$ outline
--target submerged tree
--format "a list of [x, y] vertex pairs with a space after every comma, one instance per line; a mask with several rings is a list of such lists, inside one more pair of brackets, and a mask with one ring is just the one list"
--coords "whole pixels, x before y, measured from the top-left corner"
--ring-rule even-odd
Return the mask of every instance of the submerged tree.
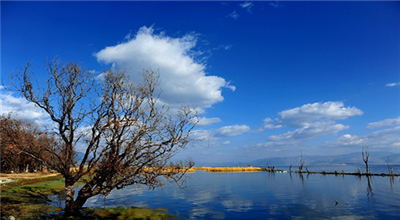
[[[157, 88], [160, 74], [149, 69], [143, 72], [143, 82], [138, 84], [129, 80], [125, 71], [110, 69], [96, 78], [86, 69], [76, 63], [62, 63], [56, 60], [47, 61], [46, 68], [48, 76], [46, 87], [42, 87], [38, 83], [34, 85], [29, 62], [20, 72], [13, 74], [10, 80], [16, 90], [20, 92], [26, 100], [34, 103], [48, 114], [53, 123], [53, 129], [47, 129], [47, 132], [52, 132], [59, 138], [56, 144], [42, 148], [51, 155], [44, 159], [43, 154], [26, 147], [24, 151], [58, 172], [65, 178], [66, 204], [66, 212], [78, 211], [90, 197], [100, 194], [107, 195], [112, 189], [121, 189], [129, 185], [138, 184], [146, 185], [152, 188], [162, 186], [164, 182], [160, 177], [165, 177], [171, 182], [180, 183], [186, 171], [194, 165], [193, 161], [189, 159], [175, 164], [169, 161], [177, 151], [185, 147], [191, 140], [189, 136], [197, 122], [197, 113], [187, 106], [182, 107], [177, 113], [169, 114], [169, 110], [166, 106], [159, 103], [159, 95]], [[73, 186], [79, 179], [85, 183], [75, 198]], [[78, 147], [82, 154], [81, 160], [77, 162], [76, 158]]]
[[370, 174], [369, 168], [368, 165], [369, 156], [368, 145], [363, 143], [362, 150], [362, 158], [366, 166], [366, 173], [369, 174]]
[[303, 170], [303, 169], [305, 161], [303, 154], [304, 153], [301, 153], [300, 164], [299, 169], [298, 167], [300, 174]]

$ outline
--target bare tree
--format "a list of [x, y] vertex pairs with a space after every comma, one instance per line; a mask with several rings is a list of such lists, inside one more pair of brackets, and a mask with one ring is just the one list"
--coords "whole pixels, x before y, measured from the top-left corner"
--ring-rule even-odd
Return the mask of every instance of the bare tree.
[[[184, 148], [192, 140], [189, 136], [197, 122], [197, 113], [187, 106], [183, 106], [176, 114], [169, 114], [169, 109], [164, 105], [159, 104], [159, 94], [156, 89], [158, 85], [159, 73], [151, 70], [143, 70], [143, 83], [134, 83], [126, 76], [126, 72], [116, 69], [110, 69], [96, 78], [92, 75], [90, 71], [73, 62], [63, 63], [56, 60], [47, 61], [46, 69], [49, 76], [46, 87], [42, 87], [39, 83], [35, 84], [31, 78], [30, 63], [25, 66], [22, 71], [12, 75], [11, 80], [15, 90], [19, 91], [27, 100], [35, 104], [46, 112], [54, 123], [55, 129], [47, 129], [48, 132], [54, 132], [58, 138], [58, 143], [44, 149], [51, 154], [50, 159], [28, 149], [24, 149], [27, 153], [43, 162], [49, 167], [61, 173], [65, 180], [66, 202], [66, 211], [71, 212], [80, 210], [88, 198], [100, 194], [107, 195], [112, 189], [121, 189], [129, 185], [138, 184], [146, 185], [152, 188], [162, 186], [164, 182], [160, 177], [165, 177], [171, 182], [180, 183], [186, 171], [195, 164], [191, 159], [173, 164], [170, 160], [179, 150]], [[73, 186], [79, 180], [86, 182], [76, 195]], [[83, 154], [81, 161], [76, 161], [78, 147]]]
[[387, 162], [388, 170], [389, 175], [394, 175], [394, 171], [392, 167], [390, 167], [390, 157], [388, 157], [386, 161]]
[[[0, 115], [0, 134], [1, 156], [0, 160], [1, 162], [1, 168], [2, 172], [12, 172], [41, 170], [42, 171], [44, 167], [43, 163], [35, 158], [31, 157], [24, 149], [29, 149], [30, 151], [34, 151], [38, 154], [42, 154], [43, 159], [50, 155], [42, 149], [54, 144], [54, 139], [40, 131], [38, 127], [26, 120], [12, 118], [10, 114], [6, 115]], [[51, 158], [47, 158], [48, 161]]]
[[303, 168], [305, 161], [303, 154], [301, 153], [300, 163], [299, 170], [300, 174], [303, 170]]
[[364, 143], [363, 142], [362, 149], [362, 158], [366, 166], [366, 173], [369, 174], [370, 174], [370, 171], [368, 166], [369, 154], [368, 145]]

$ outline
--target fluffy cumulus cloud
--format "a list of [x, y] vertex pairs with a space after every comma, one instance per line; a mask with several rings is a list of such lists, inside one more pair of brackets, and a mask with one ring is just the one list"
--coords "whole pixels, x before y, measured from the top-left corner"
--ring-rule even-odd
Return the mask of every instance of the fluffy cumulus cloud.
[[312, 122], [316, 120], [323, 119], [336, 120], [341, 119], [345, 119], [351, 116], [362, 115], [363, 111], [354, 107], [344, 107], [344, 102], [329, 102], [321, 103], [317, 102], [319, 103], [308, 104], [298, 107], [280, 112], [279, 115], [281, 115], [281, 119], [283, 123], [291, 123], [291, 126], [296, 127], [301, 127], [306, 126]]
[[335, 140], [335, 145], [347, 146], [350, 145], [360, 145], [366, 141], [366, 139], [362, 137], [360, 137], [356, 135], [345, 134], [337, 138], [336, 142]]
[[400, 126], [396, 126], [398, 127], [389, 128], [377, 131], [361, 136], [346, 134], [339, 137], [334, 141], [330, 141], [326, 143], [326, 146], [333, 147], [337, 147], [352, 148], [359, 149], [363, 143], [369, 144], [368, 145], [371, 150], [387, 150], [397, 152], [400, 145]]
[[0, 114], [5, 114], [6, 115], [10, 113], [11, 113], [14, 117], [39, 123], [39, 124], [43, 124], [47, 117], [47, 114], [42, 110], [37, 107], [32, 103], [25, 100], [24, 98], [20, 97], [16, 97], [11, 93], [4, 92], [3, 88], [0, 88]]
[[369, 122], [367, 128], [371, 129], [380, 127], [385, 126], [395, 126], [400, 125], [400, 115], [399, 117], [392, 119], [386, 119], [381, 121], [370, 123]]
[[297, 129], [293, 131], [290, 131], [280, 135], [273, 135], [268, 137], [268, 140], [272, 141], [293, 140], [300, 140], [300, 141], [308, 139], [317, 138], [317, 137], [329, 134], [335, 134], [342, 130], [350, 128], [349, 126], [346, 126], [342, 124], [336, 124], [335, 122], [331, 121], [326, 122], [320, 121], [318, 121], [305, 126], [301, 128]]
[[171, 105], [179, 105], [183, 103], [202, 109], [207, 108], [216, 103], [223, 101], [222, 90], [224, 87], [235, 91], [235, 87], [231, 85], [224, 79], [218, 76], [208, 75], [205, 71], [206, 65], [195, 60], [198, 52], [193, 50], [197, 42], [196, 34], [188, 34], [184, 36], [176, 38], [166, 36], [165, 33], [155, 34], [153, 28], [143, 26], [131, 40], [130, 36], [128, 41], [112, 46], [107, 47], [95, 54], [99, 62], [103, 62], [107, 64], [115, 64], [120, 68], [128, 70], [133, 80], [140, 80], [142, 70], [150, 68], [153, 70], [159, 70], [161, 75], [160, 86], [163, 91], [161, 99]]
[[262, 121], [264, 121], [264, 126], [259, 130], [271, 129], [275, 129], [282, 128], [282, 125], [280, 124], [274, 124], [273, 121], [275, 121], [270, 118], [266, 118]]
[[203, 126], [210, 125], [212, 124], [221, 122], [221, 119], [217, 118], [213, 117], [215, 118], [211, 118], [202, 117], [198, 118], [199, 120], [197, 124], [197, 126]]
[[[271, 135], [267, 137], [267, 142], [254, 145], [253, 147], [262, 147], [267, 149], [288, 150], [293, 149], [301, 145], [302, 142], [312, 139], [327, 135], [337, 135], [339, 132], [350, 128], [350, 126], [338, 123], [335, 121], [346, 119], [349, 117], [364, 114], [361, 110], [354, 107], [345, 107], [343, 102], [327, 102], [321, 103], [316, 103], [306, 104], [298, 107], [282, 111], [278, 113], [281, 117], [280, 119], [274, 119], [268, 118], [264, 119], [264, 126], [258, 130], [262, 131], [266, 129], [287, 129], [286, 132], [275, 135]], [[344, 136], [343, 139], [344, 139], [349, 136]]]
[[250, 127], [246, 125], [235, 125], [231, 126], [226, 126], [219, 129], [215, 132], [215, 136], [218, 137], [230, 137], [242, 135], [244, 133], [250, 131]]

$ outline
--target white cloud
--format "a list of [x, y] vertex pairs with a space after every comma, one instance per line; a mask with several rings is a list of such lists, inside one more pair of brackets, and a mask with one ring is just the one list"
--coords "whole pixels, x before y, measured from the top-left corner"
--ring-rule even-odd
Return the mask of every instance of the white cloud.
[[242, 135], [244, 133], [249, 131], [250, 129], [250, 127], [246, 125], [234, 125], [232, 126], [226, 126], [221, 128], [216, 131], [215, 136], [218, 137], [230, 137]]
[[262, 147], [270, 150], [274, 149], [283, 150], [292, 150], [300, 146], [302, 142], [312, 139], [327, 135], [337, 135], [340, 131], [351, 128], [350, 126], [337, 123], [334, 120], [345, 119], [351, 116], [360, 115], [364, 113], [362, 111], [354, 107], [344, 107], [343, 102], [326, 102], [324, 103], [320, 103], [306, 104], [300, 107], [295, 108], [279, 112], [281, 119], [274, 119], [268, 118], [264, 119], [264, 126], [259, 130], [283, 128], [285, 125], [289, 125], [289, 128], [297, 128], [294, 130], [290, 130], [284, 133], [276, 135], [271, 135], [267, 137], [268, 141], [264, 143], [257, 144], [252, 146], [258, 147]]
[[327, 146], [341, 147], [345, 147], [347, 148], [351, 147], [355, 147], [359, 148], [363, 143], [367, 143], [370, 149], [377, 149], [381, 150], [383, 149], [396, 152], [400, 143], [400, 126], [397, 127], [380, 130], [372, 133], [361, 136], [346, 134], [339, 137], [334, 141], [326, 142]]
[[227, 45], [223, 47], [225, 48], [223, 49], [228, 50], [232, 48], [232, 45]]
[[262, 130], [267, 129], [277, 129], [282, 128], [282, 125], [280, 124], [270, 124], [274, 121], [271, 118], [267, 118], [262, 121], [264, 121], [264, 125], [262, 129]]
[[356, 135], [345, 134], [336, 139], [334, 143], [335, 143], [335, 145], [343, 146], [352, 145], [360, 145], [367, 142], [365, 138], [361, 137], [360, 137]]
[[315, 138], [329, 134], [335, 134], [342, 130], [350, 128], [350, 126], [346, 126], [342, 124], [336, 124], [335, 122], [331, 121], [326, 122], [318, 121], [320, 122], [315, 122], [301, 128], [278, 135], [273, 135], [268, 137], [268, 141], [298, 140], [302, 141], [303, 140]]
[[344, 106], [343, 102], [326, 102], [324, 103], [320, 103], [306, 104], [300, 107], [295, 108], [283, 111], [279, 113], [282, 118], [282, 122], [289, 123], [287, 122], [292, 122], [291, 126], [296, 127], [301, 127], [307, 125], [313, 121], [325, 118], [326, 119], [334, 120], [341, 119], [345, 119], [351, 116], [362, 115], [364, 112], [354, 107], [342, 107]]
[[395, 148], [398, 152], [398, 145], [400, 142], [400, 126], [397, 126], [397, 127], [380, 130], [372, 133], [365, 136], [367, 138], [368, 142], [367, 142], [370, 147], [375, 148]]
[[243, 8], [245, 9], [250, 13], [252, 13], [251, 8], [255, 5], [251, 2], [246, 2], [242, 4], [238, 4]]
[[221, 122], [221, 119], [215, 117], [213, 118], [200, 117], [197, 126], [203, 126], [210, 125], [212, 124]]
[[276, 3], [270, 3], [269, 5], [275, 8], [283, 8], [283, 5], [277, 1], [274, 2]]
[[[35, 104], [27, 101], [27, 100], [21, 97], [17, 98], [11, 93], [5, 93], [2, 91], [0, 93], [1, 94], [0, 99], [0, 114], [7, 114], [11, 113], [13, 117], [26, 120], [40, 124], [44, 123], [48, 116], [46, 112], [35, 106]], [[0, 90], [4, 90], [1, 88]]]
[[237, 11], [233, 11], [231, 14], [227, 15], [227, 17], [231, 17], [235, 19], [235, 20], [240, 16], [235, 12]]
[[188, 34], [182, 37], [175, 38], [166, 36], [165, 33], [155, 34], [153, 28], [144, 26], [140, 28], [136, 35], [128, 41], [114, 46], [107, 47], [95, 54], [99, 62], [112, 63], [123, 69], [127, 69], [130, 75], [133, 80], [141, 80], [141, 70], [151, 68], [154, 70], [159, 70], [161, 75], [160, 86], [163, 91], [161, 99], [171, 105], [179, 105], [183, 103], [202, 109], [210, 107], [214, 104], [223, 101], [222, 89], [227, 88], [234, 90], [235, 88], [222, 78], [217, 76], [207, 75], [205, 71], [207, 65], [197, 62], [194, 49], [197, 39], [195, 34]]
[[230, 141], [226, 141], [221, 143], [224, 145], [227, 145], [231, 143]]
[[367, 128], [371, 129], [384, 126], [395, 126], [400, 125], [400, 115], [399, 117], [392, 119], [386, 119], [381, 121], [370, 123], [369, 122]]
[[396, 82], [398, 83], [389, 83], [384, 86], [389, 87], [399, 86], [400, 84], [400, 82]]

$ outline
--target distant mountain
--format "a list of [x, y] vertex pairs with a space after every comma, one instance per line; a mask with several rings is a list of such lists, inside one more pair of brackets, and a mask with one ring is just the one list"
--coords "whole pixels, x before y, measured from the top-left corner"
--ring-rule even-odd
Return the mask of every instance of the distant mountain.
[[[312, 156], [304, 155], [305, 163], [307, 165], [364, 165], [362, 158], [361, 152], [357, 153], [353, 153], [340, 155], [326, 156]], [[252, 166], [279, 166], [296, 165], [300, 164], [300, 156], [295, 156], [293, 157], [276, 157], [260, 159], [249, 162]], [[370, 152], [369, 163], [371, 165], [382, 165], [387, 164], [388, 158], [391, 165], [400, 164], [400, 154], [396, 154], [391, 152]]]
[[[195, 166], [199, 167], [204, 166], [221, 167], [244, 166], [248, 166], [248, 165], [261, 167], [272, 166], [289, 166], [291, 165], [296, 166], [300, 164], [300, 154], [299, 156], [283, 157], [275, 157], [260, 159], [252, 161], [244, 162], [223, 162], [225, 163], [217, 162], [208, 162], [196, 161]], [[345, 154], [341, 155], [323, 156], [303, 155], [305, 162], [305, 166], [316, 165], [358, 165], [356, 166], [364, 165], [361, 152], [357, 152], [353, 153]], [[386, 165], [388, 158], [390, 165], [400, 165], [400, 154], [398, 153], [386, 152], [383, 151], [379, 152], [370, 152], [369, 163], [371, 165]]]

